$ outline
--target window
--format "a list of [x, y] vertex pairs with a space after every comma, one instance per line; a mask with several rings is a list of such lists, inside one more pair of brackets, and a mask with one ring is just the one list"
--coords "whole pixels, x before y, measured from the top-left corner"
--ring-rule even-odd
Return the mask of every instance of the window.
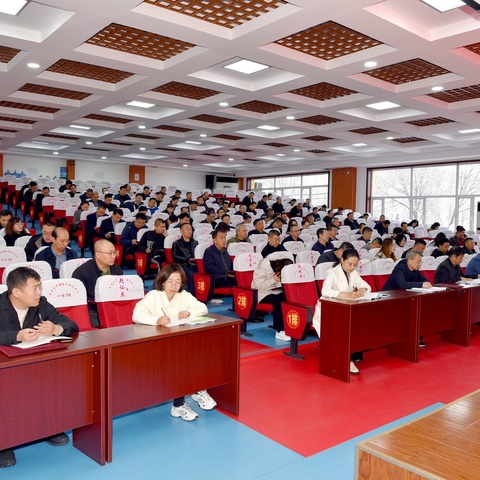
[[274, 196], [280, 196], [283, 198], [294, 198], [298, 200], [305, 200], [310, 197], [312, 205], [319, 206], [323, 204], [328, 204], [329, 192], [329, 181], [330, 177], [328, 172], [308, 174], [297, 176], [286, 176], [255, 178], [249, 178], [247, 184], [249, 189], [264, 191], [270, 193], [274, 193]]
[[443, 226], [453, 231], [458, 224], [463, 225], [466, 229], [476, 231], [476, 219], [477, 201], [480, 196], [480, 162], [438, 165], [426, 165], [410, 167], [377, 169], [369, 170], [371, 200], [370, 203], [371, 213], [376, 217], [384, 213], [390, 220], [410, 220], [415, 218], [422, 224], [428, 226], [437, 221]]

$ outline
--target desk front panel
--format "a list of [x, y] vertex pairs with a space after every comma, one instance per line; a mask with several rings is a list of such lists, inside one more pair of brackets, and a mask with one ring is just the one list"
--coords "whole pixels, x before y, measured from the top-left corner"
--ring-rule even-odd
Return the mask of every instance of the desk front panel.
[[157, 336], [142, 342], [112, 346], [109, 355], [111, 406], [111, 415], [114, 416], [150, 406], [204, 389], [217, 388], [211, 392], [221, 408], [238, 414], [239, 333], [239, 321], [234, 324], [224, 325], [219, 328], [197, 327], [179, 335]]
[[92, 424], [98, 420], [94, 406], [98, 401], [98, 391], [94, 386], [95, 367], [100, 360], [98, 351], [64, 357], [59, 351], [56, 359], [40, 361], [0, 369], [0, 383], [2, 391], [0, 398], [1, 421], [0, 450], [29, 442], [68, 430]]

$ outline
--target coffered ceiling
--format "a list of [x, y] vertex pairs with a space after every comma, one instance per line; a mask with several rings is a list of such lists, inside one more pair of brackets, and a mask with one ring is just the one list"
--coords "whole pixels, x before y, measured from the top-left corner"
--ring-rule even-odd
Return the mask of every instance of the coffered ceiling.
[[[132, 0], [44, 0], [30, 3], [16, 16], [0, 14], [0, 152], [11, 154], [191, 169], [219, 174], [266, 175], [349, 166], [367, 166], [479, 159], [480, 137], [480, 13], [467, 6], [441, 13], [419, 0]], [[259, 71], [247, 74], [228, 68], [241, 59], [260, 64]]]

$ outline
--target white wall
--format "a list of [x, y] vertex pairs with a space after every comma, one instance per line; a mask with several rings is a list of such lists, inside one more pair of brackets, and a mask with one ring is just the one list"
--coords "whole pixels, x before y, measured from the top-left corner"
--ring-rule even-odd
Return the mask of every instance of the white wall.
[[[66, 166], [65, 160], [54, 157], [15, 155], [4, 153], [4, 173], [8, 170], [13, 173], [15, 171], [19, 173], [23, 171], [28, 177], [60, 177], [60, 167]], [[170, 169], [162, 167], [147, 167], [145, 169], [146, 183], [152, 185], [176, 186], [182, 191], [205, 188], [206, 173], [184, 169]], [[109, 162], [76, 160], [75, 171], [77, 179], [85, 181], [92, 180], [100, 182], [116, 183], [118, 182], [127, 183], [129, 174], [129, 167], [125, 164], [117, 164]]]
[[19, 173], [24, 172], [29, 177], [49, 177], [51, 178], [60, 176], [60, 167], [65, 165], [65, 160], [54, 158], [56, 157], [49, 158], [30, 156], [20, 156], [8, 154], [3, 154], [4, 162], [4, 172], [9, 171], [13, 173], [15, 171]]

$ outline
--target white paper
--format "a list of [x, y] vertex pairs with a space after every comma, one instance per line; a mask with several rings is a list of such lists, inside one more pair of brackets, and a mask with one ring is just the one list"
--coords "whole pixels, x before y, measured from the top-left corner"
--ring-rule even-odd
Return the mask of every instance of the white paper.
[[191, 325], [213, 322], [216, 320], [214, 318], [202, 316], [194, 316], [180, 319], [178, 316], [170, 316], [170, 323], [164, 326], [169, 327], [188, 324]]
[[67, 336], [55, 336], [51, 335], [45, 336], [40, 335], [35, 341], [29, 342], [22, 342], [18, 344], [12, 345], [12, 346], [23, 349], [28, 349], [37, 346], [39, 346], [47, 344], [55, 340], [72, 340], [72, 338]]

